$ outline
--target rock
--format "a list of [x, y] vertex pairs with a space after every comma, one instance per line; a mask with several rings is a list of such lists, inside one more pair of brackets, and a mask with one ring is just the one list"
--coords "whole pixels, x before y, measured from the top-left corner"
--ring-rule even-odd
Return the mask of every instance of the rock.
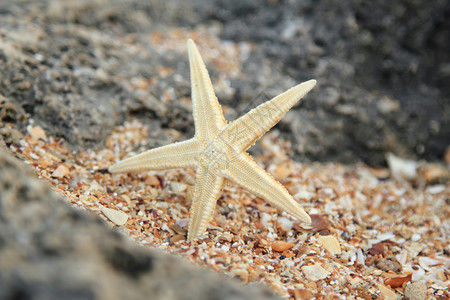
[[277, 219], [278, 223], [279, 221], [280, 227], [283, 231], [287, 232], [291, 230], [293, 230], [292, 229], [294, 225], [294, 221], [285, 217], [278, 217]]
[[295, 300], [309, 300], [313, 298], [313, 294], [310, 290], [304, 289], [296, 289], [294, 290], [293, 290], [292, 294]]
[[271, 247], [273, 251], [282, 252], [291, 249], [295, 244], [282, 241], [276, 241], [271, 243]]
[[70, 173], [70, 169], [69, 171], [68, 167], [63, 164], [60, 164], [55, 170], [52, 174], [52, 176], [56, 178], [60, 178], [68, 176]]
[[387, 278], [384, 283], [385, 283], [386, 286], [390, 286], [391, 288], [395, 288], [402, 287], [404, 283], [410, 282], [412, 278], [412, 274], [410, 273], [406, 275], [404, 275], [392, 277]]
[[128, 219], [128, 215], [125, 213], [121, 211], [116, 210], [104, 207], [102, 207], [101, 210], [104, 215], [111, 221], [117, 225], [120, 226], [125, 225]]
[[328, 220], [327, 216], [324, 215], [310, 214], [311, 220], [311, 227], [309, 228], [304, 228], [302, 223], [298, 222], [294, 223], [294, 229], [298, 230], [299, 231], [318, 232], [324, 230], [325, 230], [330, 227], [330, 223]]
[[151, 298], [160, 299], [277, 299], [267, 289], [256, 285], [245, 286], [213, 272], [196, 267], [173, 256], [138, 246], [117, 232], [110, 229], [98, 218], [70, 206], [46, 184], [36, 179], [30, 168], [0, 149], [0, 299], [50, 299], [146, 299]]
[[316, 281], [324, 279], [329, 275], [329, 272], [323, 268], [320, 264], [315, 264], [313, 265], [305, 266], [301, 267], [301, 269], [305, 275], [306, 278], [311, 281]]
[[414, 161], [405, 159], [398, 157], [391, 153], [386, 154], [386, 159], [391, 172], [392, 177], [399, 179], [414, 180], [417, 176], [417, 170], [418, 164]]
[[177, 182], [173, 181], [175, 182], [170, 182], [170, 187], [171, 191], [175, 193], [179, 193], [183, 192], [187, 189], [187, 185], [185, 183], [179, 182]]
[[28, 131], [32, 139], [36, 140], [41, 139], [46, 139], [46, 134], [44, 130], [39, 126], [35, 126], [37, 127], [31, 127]]
[[291, 173], [293, 171], [288, 166], [284, 165], [279, 165], [275, 170], [274, 176], [277, 180], [281, 180], [282, 181], [287, 179]]
[[150, 175], [146, 177], [145, 181], [146, 185], [156, 186], [160, 186], [160, 182], [157, 176], [155, 175]]
[[448, 170], [444, 167], [440, 165], [436, 164], [424, 164], [419, 170], [420, 174], [428, 185], [439, 183], [444, 183], [448, 180], [450, 179], [450, 171]]

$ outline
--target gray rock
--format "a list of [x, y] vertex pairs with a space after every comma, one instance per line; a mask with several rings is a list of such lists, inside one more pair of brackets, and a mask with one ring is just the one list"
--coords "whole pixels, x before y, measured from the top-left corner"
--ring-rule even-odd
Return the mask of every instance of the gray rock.
[[[180, 139], [191, 137], [193, 133], [192, 109], [178, 101], [172, 101], [169, 106], [160, 100], [164, 91], [172, 87], [174, 100], [190, 96], [187, 56], [182, 50], [159, 53], [149, 39], [152, 33], [161, 33], [181, 27], [196, 29], [198, 25], [209, 26], [220, 23], [219, 38], [237, 43], [250, 43], [255, 46], [248, 57], [242, 61], [244, 76], [230, 79], [234, 94], [218, 91], [220, 102], [231, 107], [232, 115], [237, 115], [302, 81], [312, 78], [318, 79], [318, 86], [278, 126], [285, 138], [292, 140], [296, 155], [303, 160], [354, 162], [361, 161], [374, 165], [384, 164], [384, 153], [389, 152], [411, 158], [441, 159], [450, 140], [450, 93], [449, 84], [450, 46], [449, 1], [416, 1], [291, 1], [239, 0], [226, 1], [211, 0], [160, 0], [64, 1], [60, 0], [16, 1], [11, 0], [0, 3], [0, 133], [7, 143], [18, 142], [30, 117], [49, 134], [62, 137], [73, 150], [89, 147], [102, 148], [105, 138], [115, 125], [121, 124], [132, 115], [141, 119], [152, 128], [148, 141], [149, 148], [173, 141], [169, 128], [181, 131]], [[158, 78], [157, 83], [139, 91], [129, 89], [131, 77]], [[173, 74], [163, 78], [158, 77], [159, 66], [174, 68]], [[213, 64], [207, 64], [214, 82], [218, 73]], [[124, 44], [123, 40], [131, 40], [134, 48]], [[14, 124], [4, 129], [2, 124]]]
[[254, 285], [243, 285], [208, 270], [193, 266], [181, 259], [136, 245], [120, 234], [110, 229], [98, 218], [71, 207], [45, 183], [36, 179], [30, 168], [0, 149], [0, 299], [34, 299], [38, 300], [67, 299], [236, 299], [278, 299], [265, 287]]

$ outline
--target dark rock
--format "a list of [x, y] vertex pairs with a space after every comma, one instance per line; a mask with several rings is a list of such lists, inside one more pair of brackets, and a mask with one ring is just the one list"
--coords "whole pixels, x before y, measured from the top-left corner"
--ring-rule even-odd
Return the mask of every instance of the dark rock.
[[[241, 101], [250, 101], [255, 94], [249, 86], [276, 88], [275, 93], [268, 93], [270, 97], [289, 87], [291, 78], [298, 82], [311, 78], [318, 79], [318, 85], [302, 105], [281, 122], [280, 128], [288, 135], [292, 134], [295, 150], [301, 157], [322, 161], [334, 160], [344, 162], [364, 161], [368, 163], [378, 165], [383, 163], [385, 152], [390, 151], [403, 156], [442, 159], [446, 147], [450, 142], [450, 89], [448, 83], [450, 79], [450, 39], [446, 38], [450, 35], [450, 2], [443, 0], [430, 2], [424, 1], [331, 1], [277, 1], [253, 0], [217, 1], [196, 1], [197, 20], [206, 23], [217, 20], [222, 23], [223, 29], [220, 35], [223, 39], [256, 44], [256, 49], [244, 63], [243, 70], [247, 75], [239, 87], [247, 92], [240, 92]], [[261, 70], [261, 65], [270, 65], [273, 75], [267, 78]]]
[[[293, 140], [293, 147], [298, 157], [305, 160], [353, 162], [362, 161], [374, 165], [384, 164], [384, 154], [389, 151], [409, 158], [441, 159], [450, 140], [450, 53], [450, 4], [447, 0], [425, 1], [337, 1], [196, 0], [186, 1], [165, 0], [60, 1], [9, 1], [0, 3], [0, 133], [8, 144], [17, 142], [30, 119], [45, 129], [48, 134], [62, 137], [72, 149], [79, 150], [88, 147], [101, 148], [106, 137], [114, 126], [121, 124], [132, 115], [141, 119], [152, 128], [148, 143], [149, 148], [173, 141], [168, 128], [181, 131], [181, 139], [193, 136], [192, 108], [176, 100], [190, 96], [187, 56], [184, 50], [159, 53], [148, 37], [155, 32], [161, 34], [179, 27], [195, 29], [200, 25], [208, 27], [220, 23], [217, 35], [224, 40], [254, 44], [251, 53], [242, 61], [244, 77], [229, 78], [235, 94], [228, 94], [217, 91], [221, 103], [230, 106], [231, 115], [237, 116], [297, 83], [312, 78], [318, 79], [318, 85], [303, 102], [283, 119], [278, 126], [285, 138]], [[129, 83], [132, 77], [157, 78], [157, 82], [146, 89], [137, 91], [130, 88]], [[167, 87], [173, 87], [173, 101], [168, 104], [160, 100]], [[174, 74], [160, 78], [157, 71], [160, 66], [174, 68]], [[217, 72], [213, 64], [207, 62], [214, 83]]]
[[176, 257], [140, 247], [136, 245], [120, 234], [111, 230], [97, 218], [70, 206], [45, 183], [36, 179], [34, 175], [28, 167], [0, 149], [0, 299], [140, 299], [277, 299], [265, 287], [253, 285], [244, 286], [211, 271], [192, 266]]

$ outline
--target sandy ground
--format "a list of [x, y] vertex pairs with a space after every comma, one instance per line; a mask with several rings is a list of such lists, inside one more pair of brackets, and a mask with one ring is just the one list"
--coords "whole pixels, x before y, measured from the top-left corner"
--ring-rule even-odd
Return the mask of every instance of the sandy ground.
[[[104, 150], [98, 151], [89, 150], [73, 156], [57, 139], [46, 135], [41, 127], [29, 127], [29, 135], [11, 150], [34, 168], [39, 177], [46, 180], [74, 206], [98, 215], [118, 230], [142, 245], [172, 253], [246, 282], [261, 282], [271, 287], [280, 295], [297, 299], [324, 298], [375, 298], [396, 299], [401, 294], [413, 299], [425, 299], [423, 294], [445, 300], [449, 295], [449, 210], [450, 188], [445, 167], [439, 165], [406, 161], [394, 162], [391, 169], [371, 168], [362, 164], [347, 166], [339, 164], [301, 164], [288, 158], [290, 143], [281, 139], [277, 131], [269, 133], [262, 141], [263, 154], [255, 158], [258, 163], [280, 180], [313, 218], [313, 229], [305, 230], [290, 217], [232, 183], [227, 183], [219, 200], [207, 233], [198, 240], [191, 243], [186, 242], [191, 192], [196, 170], [173, 170], [132, 174], [110, 175], [106, 168], [121, 158], [133, 155], [133, 149], [144, 150], [142, 146], [151, 127], [134, 120], [118, 127], [108, 139]], [[410, 164], [414, 165], [415, 175], [410, 174]], [[409, 173], [410, 181], [404, 179]]]

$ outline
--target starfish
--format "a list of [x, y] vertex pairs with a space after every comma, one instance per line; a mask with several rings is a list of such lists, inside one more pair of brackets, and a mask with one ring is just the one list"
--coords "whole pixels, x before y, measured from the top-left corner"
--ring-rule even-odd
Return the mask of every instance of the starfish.
[[187, 241], [191, 241], [202, 235], [206, 230], [221, 192], [225, 179], [233, 181], [269, 203], [284, 210], [307, 225], [311, 223], [310, 217], [288, 192], [286, 188], [256, 163], [246, 151], [251, 146], [266, 132], [272, 128], [286, 113], [291, 107], [315, 86], [316, 81], [312, 80], [302, 83], [290, 89], [269, 101], [263, 103], [246, 114], [231, 122], [225, 120], [221, 107], [215, 95], [208, 72], [198, 50], [193, 41], [189, 39], [187, 43], [190, 66], [193, 112], [195, 131], [194, 137], [186, 141], [175, 143], [149, 150], [133, 157], [122, 160], [109, 168], [110, 173], [150, 170], [161, 170], [171, 168], [183, 168], [196, 167], [196, 178], [191, 207]]

